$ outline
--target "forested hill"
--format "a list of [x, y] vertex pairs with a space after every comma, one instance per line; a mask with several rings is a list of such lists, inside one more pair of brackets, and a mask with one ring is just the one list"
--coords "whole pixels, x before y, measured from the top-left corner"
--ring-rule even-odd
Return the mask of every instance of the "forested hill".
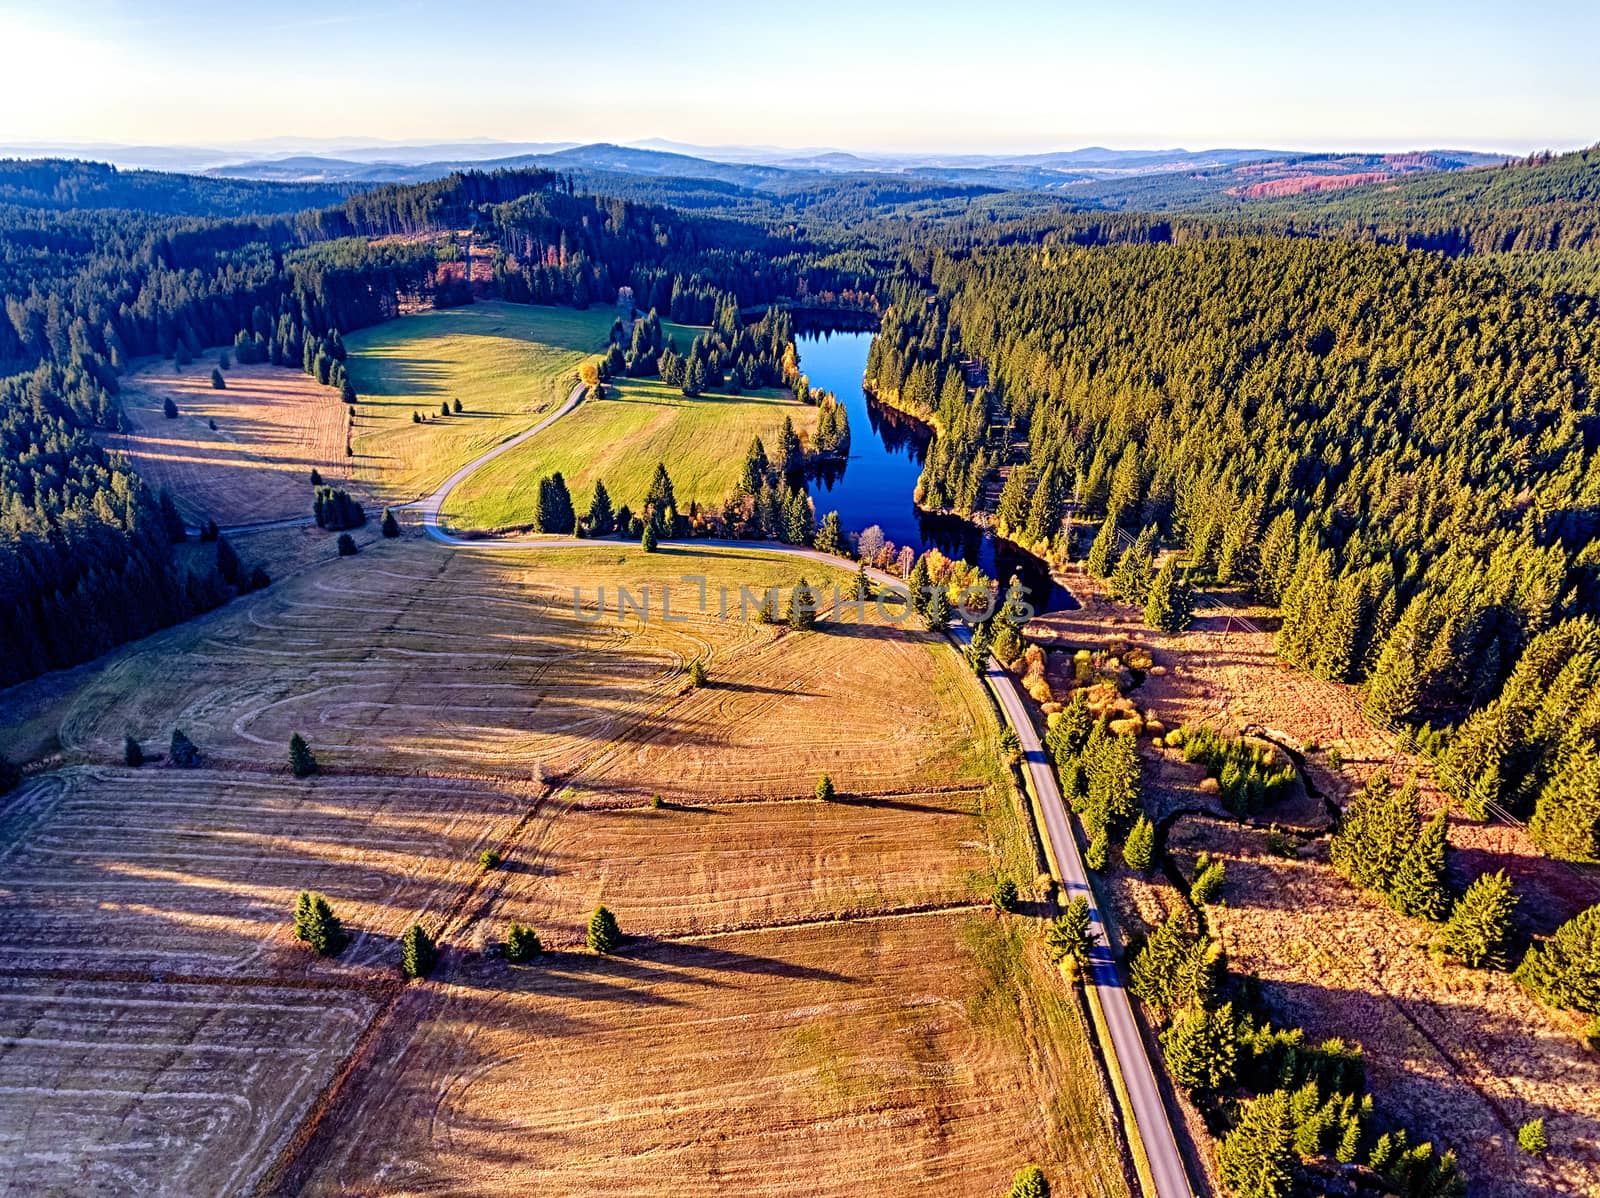
[[[1184, 244], [990, 250], [931, 262], [936, 304], [911, 291], [888, 311], [868, 363], [872, 383], [910, 407], [938, 411], [943, 429], [923, 475], [924, 500], [934, 506], [982, 506], [984, 478], [1013, 457], [1002, 431], [1011, 416], [1028, 447], [1001, 500], [1000, 522], [1028, 542], [1060, 534], [1071, 500], [1085, 518], [1111, 517], [1130, 535], [1151, 524], [1205, 575], [1251, 589], [1284, 611], [1279, 653], [1327, 678], [1365, 684], [1369, 712], [1384, 725], [1452, 722], [1495, 699], [1534, 638], [1566, 621], [1600, 615], [1600, 414], [1593, 383], [1600, 369], [1600, 308], [1592, 298], [1553, 298], [1476, 261], [1321, 239], [1225, 238]], [[1587, 712], [1544, 712], [1508, 733], [1505, 757], [1472, 768], [1495, 783], [1521, 753], [1549, 761], [1600, 732], [1600, 705]], [[1520, 794], [1548, 847], [1575, 856], [1600, 855], [1600, 819], [1594, 803], [1540, 806], [1553, 789], [1537, 786]], [[994, 393], [969, 397], [959, 367], [969, 354], [984, 360]], [[1537, 723], [1548, 743], [1537, 753], [1516, 738]]]
[[1289, 199], [1253, 202], [1239, 212], [1271, 228], [1281, 224], [1361, 236], [1454, 255], [1569, 250], [1600, 254], [1600, 146], [1559, 156], [1540, 155], [1498, 166], [1420, 175], [1395, 183], [1307, 193]]
[[207, 177], [142, 170], [123, 171], [104, 163], [61, 159], [27, 160], [0, 159], [0, 204], [52, 210], [89, 209], [127, 209], [155, 215], [213, 217], [283, 214], [336, 204], [369, 184], [281, 183]]

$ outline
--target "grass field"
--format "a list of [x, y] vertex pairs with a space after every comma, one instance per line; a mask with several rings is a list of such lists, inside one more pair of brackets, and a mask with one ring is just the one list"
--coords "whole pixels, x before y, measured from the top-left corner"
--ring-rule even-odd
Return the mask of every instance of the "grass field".
[[[233, 366], [225, 373], [227, 389], [214, 390], [209, 379], [219, 356], [212, 350], [178, 373], [170, 361], [150, 360], [123, 377], [120, 401], [131, 430], [102, 438], [106, 447], [123, 452], [152, 488], [169, 490], [183, 516], [195, 525], [208, 518], [225, 525], [309, 515], [312, 491], [309, 472], [316, 468], [329, 483], [344, 483], [350, 466], [344, 453], [347, 411], [334, 390], [321, 386], [301, 371], [259, 364]], [[179, 407], [180, 417], [170, 420], [163, 415], [163, 400], [170, 397]]]
[[[578, 363], [601, 352], [616, 312], [606, 307], [588, 310], [483, 302], [461, 307], [410, 315], [347, 336], [348, 370], [360, 398], [353, 445], [358, 477], [372, 492], [391, 502], [407, 501], [434, 490], [452, 471], [493, 446], [527, 428], [563, 401], [575, 383]], [[685, 350], [697, 330], [669, 324], [667, 328]], [[464, 410], [461, 415], [440, 416], [440, 406], [460, 399]], [[414, 411], [430, 420], [420, 426], [411, 420]]]
[[[451, 549], [410, 536], [326, 562], [78, 671], [0, 694], [0, 724], [61, 755], [0, 805], [0, 1039], [0, 1145], [26, 1193], [715, 1193], [854, 1193], [870, 1178], [885, 1195], [997, 1193], [1023, 1161], [1044, 1163], [1061, 1193], [1125, 1194], [1081, 1020], [1034, 947], [1027, 918], [996, 916], [986, 902], [996, 870], [1031, 879], [988, 700], [956, 654], [924, 633], [884, 623], [835, 623], [801, 635], [738, 617], [737, 588], [792, 584], [798, 564], [769, 553], [591, 544], [527, 554]], [[315, 960], [290, 935], [295, 892], [325, 892], [353, 937], [337, 960]], [[400, 932], [418, 918], [440, 935], [446, 953], [434, 980], [401, 988], [395, 968]], [[185, 727], [206, 758], [197, 771], [119, 765], [125, 731], [159, 752], [174, 726]], [[553, 951], [520, 967], [478, 954], [514, 919], [533, 923]], [[599, 958], [578, 946], [594, 903], [612, 904], [631, 939], [617, 957]], [[307, 781], [287, 774], [284, 745], [294, 729], [307, 735], [325, 770]], [[651, 619], [615, 614], [618, 586], [651, 603]], [[825, 806], [810, 798], [819, 771], [832, 773], [842, 798]], [[709, 662], [711, 686], [686, 687], [687, 662]], [[483, 874], [476, 856], [493, 845], [503, 867]]]
[[548, 429], [474, 473], [451, 494], [441, 515], [456, 528], [501, 528], [530, 522], [538, 478], [560, 470], [580, 512], [587, 510], [595, 480], [604, 481], [613, 503], [639, 510], [658, 461], [666, 463], [680, 508], [686, 511], [691, 499], [703, 506], [719, 506], [737, 483], [745, 448], [753, 436], [761, 436], [771, 452], [785, 416], [803, 436], [814, 430], [817, 408], [797, 402], [787, 390], [765, 390], [736, 397], [706, 394], [692, 399], [654, 379], [628, 379], [609, 387], [607, 399], [586, 402]]

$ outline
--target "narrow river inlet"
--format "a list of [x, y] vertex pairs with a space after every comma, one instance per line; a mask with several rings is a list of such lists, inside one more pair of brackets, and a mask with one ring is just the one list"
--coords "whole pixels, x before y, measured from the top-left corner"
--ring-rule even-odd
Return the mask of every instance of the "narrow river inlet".
[[889, 541], [921, 552], [935, 548], [947, 556], [971, 562], [1003, 584], [1016, 572], [1028, 589], [1031, 603], [1040, 611], [1077, 606], [1068, 591], [1056, 584], [1042, 561], [964, 519], [926, 514], [916, 508], [913, 495], [932, 433], [923, 423], [868, 398], [862, 385], [872, 333], [859, 331], [797, 332], [796, 341], [801, 368], [813, 387], [832, 391], [847, 408], [851, 433], [850, 455], [845, 465], [813, 474], [808, 481], [819, 521], [828, 511], [837, 511], [844, 530], [852, 535], [876, 524]]

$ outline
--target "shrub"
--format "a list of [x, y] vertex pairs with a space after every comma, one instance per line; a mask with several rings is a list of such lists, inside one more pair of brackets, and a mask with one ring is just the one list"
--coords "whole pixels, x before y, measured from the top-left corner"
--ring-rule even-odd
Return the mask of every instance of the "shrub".
[[525, 962], [541, 954], [543, 950], [541, 941], [532, 928], [513, 922], [508, 929], [503, 946], [504, 955], [507, 960], [514, 963]]
[[450, 416], [450, 407], [448, 402], [441, 402], [440, 411], [440, 416]]
[[176, 404], [171, 397], [166, 397], [163, 402], [163, 411], [165, 418], [172, 419], [178, 418], [179, 410]]
[[502, 858], [499, 852], [492, 848], [486, 848], [479, 854], [478, 861], [481, 872], [490, 872], [499, 867], [502, 862]]
[[1518, 1143], [1522, 1150], [1531, 1155], [1542, 1156], [1548, 1150], [1548, 1146], [1543, 1117], [1538, 1117], [1525, 1122], [1518, 1130]]
[[183, 731], [174, 729], [169, 746], [168, 760], [171, 765], [181, 768], [197, 768], [201, 763], [201, 756], [197, 748]]
[[341, 533], [337, 541], [338, 556], [355, 556], [358, 552], [358, 548], [352, 536], [348, 532]]
[[1343, 763], [1343, 759], [1342, 752], [1336, 747], [1329, 749], [1326, 755], [1326, 761], [1328, 766], [1331, 770], [1338, 771], [1342, 769]]
[[835, 797], [835, 787], [829, 775], [823, 774], [818, 779], [815, 789], [815, 799], [820, 802], [831, 802]]
[[424, 978], [432, 969], [437, 960], [437, 947], [434, 941], [419, 923], [413, 923], [403, 935], [401, 945], [401, 972], [408, 979]]
[[596, 953], [609, 954], [621, 943], [622, 936], [616, 917], [602, 904], [595, 909], [589, 922], [586, 939], [587, 946]]
[[1005, 912], [1015, 912], [1018, 906], [1019, 894], [1018, 886], [1015, 881], [1008, 877], [1002, 877], [995, 886], [992, 897], [993, 903], [998, 910]]
[[211, 385], [213, 389], [222, 390], [226, 389], [226, 382], [220, 368], [214, 367], [211, 376]]
[[665, 806], [660, 793], [654, 793], [651, 798], [650, 805], [653, 810], [660, 810]]
[[129, 733], [125, 738], [125, 750], [124, 755], [125, 765], [132, 768], [139, 768], [144, 762], [144, 755], [139, 741]]
[[289, 743], [289, 760], [292, 773], [296, 778], [303, 778], [318, 772], [319, 767], [316, 759], [304, 738], [297, 732], [291, 735]]
[[998, 740], [998, 745], [1002, 758], [1009, 763], [1014, 763], [1020, 759], [1022, 751], [1020, 736], [1014, 728], [1009, 725], [1001, 729]]
[[400, 536], [400, 528], [392, 509], [385, 508], [381, 526], [381, 533], [383, 537], [392, 539]]
[[459, 398], [455, 398], [452, 405], [454, 413], [459, 414], [463, 412], [463, 406]]
[[1029, 1164], [1015, 1174], [1009, 1198], [1050, 1198], [1051, 1194], [1050, 1186], [1044, 1173], [1037, 1165]]
[[689, 664], [688, 676], [689, 682], [692, 688], [700, 688], [706, 685], [707, 679], [707, 670], [703, 660], [697, 658]]
[[310, 472], [310, 482], [315, 487], [323, 485], [323, 479], [319, 472], [316, 468], [312, 468]]

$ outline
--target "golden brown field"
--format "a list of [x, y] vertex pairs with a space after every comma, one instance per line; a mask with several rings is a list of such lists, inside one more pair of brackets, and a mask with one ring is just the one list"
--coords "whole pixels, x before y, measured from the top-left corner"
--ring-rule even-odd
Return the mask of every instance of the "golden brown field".
[[[132, 431], [102, 438], [107, 448], [122, 451], [154, 490], [167, 489], [185, 518], [196, 524], [207, 518], [225, 525], [311, 516], [311, 469], [317, 469], [329, 485], [349, 485], [349, 467], [346, 452], [347, 408], [338, 395], [299, 370], [262, 364], [234, 365], [224, 373], [227, 390], [213, 390], [210, 379], [219, 355], [209, 350], [179, 372], [166, 360], [147, 361], [123, 378], [120, 401]], [[178, 404], [179, 416], [170, 420], [163, 415], [163, 399], [170, 397]]]
[[[534, 552], [452, 549], [408, 536], [309, 565], [260, 592], [75, 671], [0, 694], [0, 720], [57, 760], [0, 807], [3, 862], [0, 1139], [28, 1193], [492, 1192], [852, 1192], [870, 1178], [883, 1193], [994, 1194], [1029, 1159], [1044, 1164], [1061, 1193], [1125, 1193], [1111, 1122], [1077, 1006], [1033, 946], [1031, 919], [995, 916], [986, 901], [998, 870], [1028, 884], [1033, 871], [987, 698], [951, 648], [907, 627], [840, 622], [803, 634], [738, 618], [738, 589], [792, 584], [798, 564], [769, 553], [598, 543]], [[290, 916], [299, 889], [325, 892], [353, 939], [339, 958], [319, 961], [291, 938]], [[417, 919], [440, 935], [445, 955], [432, 981], [401, 984], [396, 940]], [[206, 759], [199, 770], [121, 765], [124, 733], [160, 754], [174, 726], [185, 729]], [[553, 952], [525, 967], [480, 955], [514, 919], [534, 925]], [[598, 902], [610, 904], [631, 939], [610, 959], [580, 947], [585, 921]], [[324, 771], [303, 781], [288, 775], [286, 740], [304, 733]], [[841, 794], [831, 805], [810, 797], [825, 770]], [[653, 613], [616, 615], [620, 586]], [[687, 664], [708, 662], [710, 686], [689, 688]], [[505, 855], [502, 867], [482, 873], [476, 858], [488, 846]], [[687, 575], [708, 576], [707, 611]]]

